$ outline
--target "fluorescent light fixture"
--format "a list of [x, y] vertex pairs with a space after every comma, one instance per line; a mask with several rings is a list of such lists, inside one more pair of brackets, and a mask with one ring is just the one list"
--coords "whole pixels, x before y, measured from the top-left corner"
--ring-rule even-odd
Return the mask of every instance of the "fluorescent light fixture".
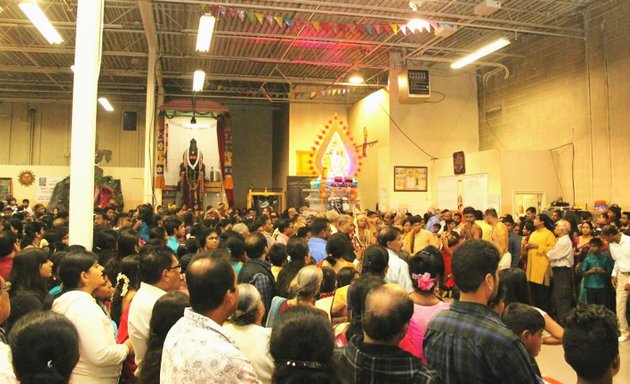
[[99, 100], [98, 101], [101, 105], [106, 111], [110, 112], [114, 111], [114, 109], [106, 97], [101, 97], [97, 99]]
[[202, 52], [208, 52], [210, 48], [211, 41], [216, 19], [215, 17], [209, 14], [204, 14], [206, 15], [201, 16], [199, 23], [198, 32], [196, 43], [196, 50]]
[[410, 20], [409, 20], [407, 24], [407, 27], [410, 31], [415, 32], [421, 32], [425, 30], [430, 33], [430, 25], [428, 21], [423, 19], [418, 18], [414, 18]]
[[22, 11], [46, 39], [51, 44], [59, 44], [63, 42], [62, 38], [41, 9], [34, 0], [28, 0], [20, 3], [19, 6]]
[[505, 38], [501, 38], [481, 48], [467, 56], [451, 64], [451, 69], [459, 69], [481, 58], [510, 44], [509, 40]]
[[348, 81], [349, 83], [356, 84], [360, 84], [364, 83], [364, 79], [361, 73], [359, 72], [354, 72], [349, 76]]
[[193, 86], [192, 88], [193, 92], [199, 92], [203, 90], [205, 78], [205, 72], [202, 70], [197, 70], [194, 72], [193, 81]]

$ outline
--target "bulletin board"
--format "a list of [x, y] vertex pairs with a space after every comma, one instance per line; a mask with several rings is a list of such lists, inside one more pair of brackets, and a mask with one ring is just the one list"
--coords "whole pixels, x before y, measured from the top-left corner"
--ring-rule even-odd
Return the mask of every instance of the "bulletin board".
[[488, 174], [478, 174], [474, 175], [465, 175], [463, 181], [463, 198], [464, 206], [471, 206], [478, 210], [484, 210], [488, 208]]
[[458, 176], [450, 176], [448, 177], [439, 177], [437, 180], [437, 206], [441, 209], [458, 210], [457, 196], [458, 197]]

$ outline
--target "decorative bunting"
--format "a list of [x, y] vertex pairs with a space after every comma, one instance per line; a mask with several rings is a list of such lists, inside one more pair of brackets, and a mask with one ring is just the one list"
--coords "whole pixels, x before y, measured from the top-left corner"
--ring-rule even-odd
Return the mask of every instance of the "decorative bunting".
[[417, 19], [411, 23], [345, 23], [325, 22], [302, 19], [297, 19], [276, 15], [259, 13], [252, 10], [235, 7], [230, 7], [222, 5], [201, 5], [202, 11], [209, 10], [212, 14], [227, 17], [237, 17], [242, 22], [248, 21], [252, 23], [258, 22], [261, 26], [266, 20], [270, 27], [289, 28], [296, 27], [300, 29], [304, 28], [311, 28], [317, 32], [325, 32], [337, 36], [344, 34], [352, 34], [355, 32], [372, 36], [391, 33], [397, 35], [399, 32], [406, 36], [409, 33], [421, 33], [425, 31], [430, 32], [437, 29], [440, 25], [448, 23], [438, 20], [429, 20]]
[[279, 16], [275, 16], [274, 19], [279, 27], [282, 28], [283, 28], [284, 24], [284, 20], [283, 17]]

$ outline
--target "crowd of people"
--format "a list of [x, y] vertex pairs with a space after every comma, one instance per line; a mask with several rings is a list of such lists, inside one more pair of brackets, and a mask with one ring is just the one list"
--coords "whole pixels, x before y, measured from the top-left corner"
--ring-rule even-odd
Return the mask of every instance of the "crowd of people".
[[499, 215], [495, 209], [429, 210], [423, 216], [404, 212], [310, 212], [305, 207], [276, 212], [272, 208], [239, 210], [227, 207], [156, 207], [146, 204], [124, 212], [115, 202], [94, 212], [94, 249], [68, 243], [68, 213], [10, 199], [1, 210], [0, 255], [0, 378], [3, 383], [318, 383], [544, 383], [546, 379], [535, 361], [543, 343], [564, 345], [566, 360], [583, 383], [611, 383], [620, 366], [619, 343], [628, 340], [627, 300], [630, 289], [630, 214], [614, 205], [594, 218], [591, 213], [555, 210], [548, 215], [529, 207], [524, 216]]

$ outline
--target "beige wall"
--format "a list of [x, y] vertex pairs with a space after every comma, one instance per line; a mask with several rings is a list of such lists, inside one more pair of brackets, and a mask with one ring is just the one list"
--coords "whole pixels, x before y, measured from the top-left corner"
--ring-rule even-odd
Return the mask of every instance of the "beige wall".
[[[69, 165], [70, 149], [71, 115], [71, 105], [66, 103], [24, 103], [0, 101], [0, 119], [3, 123], [0, 127], [0, 142], [5, 143], [0, 148], [0, 164], [31, 165]], [[107, 149], [112, 151], [112, 159], [110, 163], [100, 164], [115, 167], [142, 167], [144, 155], [143, 149], [144, 137], [144, 107], [134, 104], [115, 105], [115, 112], [106, 112], [98, 108], [96, 125], [97, 135], [97, 143], [100, 149]], [[137, 112], [137, 131], [123, 131], [123, 115], [125, 111]], [[34, 125], [31, 136], [31, 117], [30, 110], [34, 110]]]
[[[519, 149], [548, 150], [568, 143], [575, 146], [575, 161], [571, 145], [550, 152], [548, 156], [553, 156], [554, 163], [534, 161], [530, 164], [533, 173], [542, 167], [551, 167], [560, 181], [558, 191], [568, 201], [578, 205], [592, 207], [594, 200], [605, 200], [627, 206], [630, 202], [630, 170], [625, 161], [627, 149], [630, 145], [630, 131], [626, 123], [630, 120], [630, 108], [626, 107], [630, 95], [630, 80], [627, 69], [630, 65], [630, 35], [627, 28], [627, 21], [630, 16], [630, 5], [627, 1], [617, 0], [600, 9], [596, 2], [586, 10], [587, 41], [549, 37], [528, 38], [512, 46], [510, 52], [524, 55], [523, 59], [515, 58], [505, 61], [513, 74], [506, 80], [498, 76], [492, 77], [486, 86], [479, 85], [479, 100], [480, 150], [495, 148], [506, 150]], [[572, 194], [575, 187], [575, 200]]]
[[388, 179], [389, 161], [389, 147], [390, 137], [389, 132], [390, 128], [387, 113], [389, 113], [389, 93], [383, 89], [369, 95], [353, 105], [349, 110], [349, 126], [353, 136], [359, 144], [363, 142], [363, 129], [366, 128], [368, 133], [367, 142], [378, 141], [367, 148], [367, 158], [361, 160], [361, 172], [358, 177], [359, 187], [359, 197], [363, 208], [375, 209], [378, 201], [380, 186], [385, 187]]
[[321, 104], [311, 103], [293, 103], [290, 105], [289, 120], [289, 166], [288, 175], [296, 175], [296, 151], [309, 151], [314, 144], [319, 133], [327, 122], [333, 118], [336, 114], [341, 121], [348, 122], [348, 108], [344, 105]]
[[[479, 135], [477, 105], [477, 86], [474, 73], [468, 72], [455, 73], [440, 66], [435, 66], [430, 69], [432, 96], [430, 102], [415, 104], [404, 104], [399, 102], [397, 82], [392, 80], [397, 78], [397, 71], [391, 71], [390, 78], [391, 89], [390, 98], [390, 112], [392, 120], [390, 126], [389, 176], [387, 180], [387, 207], [409, 210], [413, 212], [424, 213], [426, 209], [435, 204], [435, 162], [444, 159], [452, 162], [452, 152], [461, 151], [468, 153], [478, 152], [479, 147]], [[429, 183], [427, 192], [393, 192], [393, 166], [428, 166]]]
[[554, 168], [554, 160], [550, 151], [540, 150], [507, 150], [501, 152], [501, 212], [516, 215], [518, 208], [515, 203], [514, 198], [514, 193], [521, 193], [532, 192], [543, 193], [546, 200], [542, 204], [548, 204], [561, 195], [560, 184]]

